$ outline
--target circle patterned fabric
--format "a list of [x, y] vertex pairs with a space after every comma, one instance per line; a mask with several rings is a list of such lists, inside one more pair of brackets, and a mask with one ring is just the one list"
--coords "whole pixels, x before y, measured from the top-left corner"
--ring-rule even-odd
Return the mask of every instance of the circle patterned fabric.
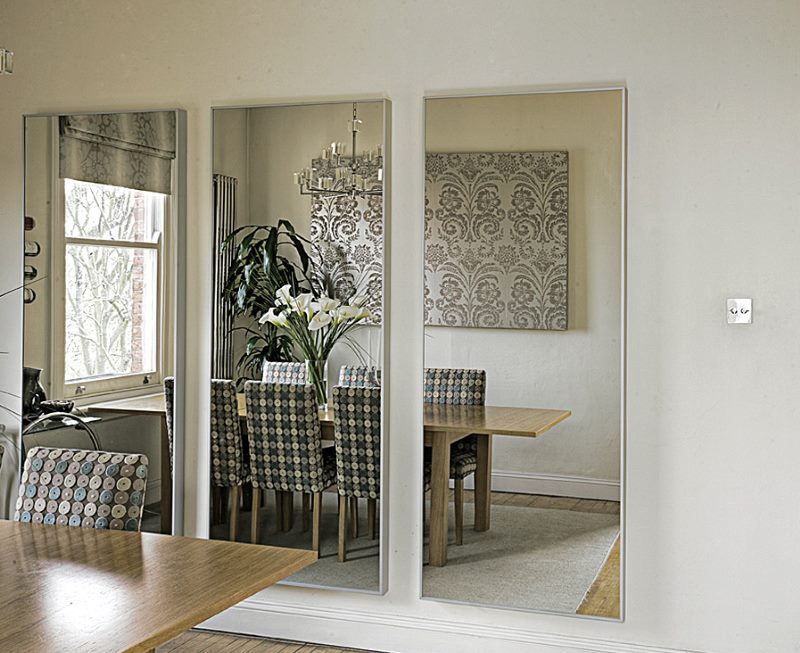
[[307, 383], [307, 368], [305, 362], [264, 362], [263, 369], [262, 381], [266, 383], [290, 383], [303, 385]]
[[164, 377], [165, 404], [167, 432], [168, 436], [170, 472], [172, 473], [173, 469], [174, 429], [174, 411], [175, 381], [174, 377]]
[[334, 431], [337, 473], [337, 487], [340, 495], [372, 499], [377, 499], [380, 495], [381, 410], [381, 388], [349, 387], [336, 386], [333, 391]]
[[377, 367], [359, 366], [343, 366], [340, 368], [339, 381], [339, 386], [346, 387], [380, 387], [381, 381], [381, 371]]
[[236, 388], [233, 381], [215, 379], [211, 380], [211, 441], [212, 481], [214, 485], [225, 487], [241, 486], [247, 479], [244, 462]]
[[310, 493], [321, 492], [335, 482], [336, 467], [335, 454], [329, 448], [323, 451], [317, 401], [314, 388], [310, 385], [248, 381], [245, 385], [250, 462], [251, 483], [257, 488]]
[[[425, 368], [424, 402], [430, 404], [485, 405], [486, 377], [486, 370], [455, 368]], [[477, 470], [477, 438], [473, 435], [452, 443], [451, 451], [450, 477], [454, 479], [462, 479]]]
[[14, 521], [51, 525], [104, 529], [136, 531], [140, 529], [148, 472], [147, 455], [39, 447], [34, 447], [28, 452], [22, 474]]

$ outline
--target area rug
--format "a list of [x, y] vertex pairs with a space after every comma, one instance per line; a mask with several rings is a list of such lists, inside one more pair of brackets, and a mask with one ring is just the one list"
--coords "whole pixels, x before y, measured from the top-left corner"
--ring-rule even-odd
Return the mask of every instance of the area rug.
[[[444, 568], [434, 568], [426, 564], [423, 571], [423, 593], [425, 597], [514, 608], [574, 613], [600, 570], [619, 531], [619, 515], [498, 505], [492, 506], [492, 528], [488, 531], [479, 533], [472, 530], [473, 504], [465, 504], [464, 545], [454, 546], [453, 507], [451, 503], [449, 560]], [[359, 512], [361, 536], [354, 540], [348, 539], [348, 559], [344, 564], [337, 561], [337, 511], [335, 494], [326, 493], [324, 497], [321, 548], [318, 562], [289, 577], [286, 582], [375, 592], [379, 591], [379, 541], [366, 538], [366, 504], [362, 501]], [[298, 548], [311, 548], [311, 532], [301, 532], [299, 501], [295, 511], [294, 527], [290, 533], [275, 533], [274, 506], [270, 497], [269, 508], [261, 511], [260, 544]], [[240, 514], [238, 540], [249, 542], [250, 512]], [[217, 525], [212, 536], [227, 539], [227, 525]], [[427, 539], [423, 559], [428, 560]]]
[[[463, 546], [448, 545], [448, 561], [445, 567], [438, 568], [425, 565], [423, 573], [423, 596], [449, 600], [523, 609], [574, 613], [599, 572], [619, 532], [619, 516], [572, 511], [505, 506], [492, 506], [492, 522], [490, 531], [479, 533], [465, 526]], [[465, 524], [473, 524], [473, 504], [465, 504]]]

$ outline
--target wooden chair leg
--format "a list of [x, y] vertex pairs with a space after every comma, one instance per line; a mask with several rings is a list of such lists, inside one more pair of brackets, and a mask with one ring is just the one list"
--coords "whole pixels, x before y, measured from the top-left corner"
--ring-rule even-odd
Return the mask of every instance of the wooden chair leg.
[[358, 536], [358, 497], [350, 497], [350, 515], [351, 537], [356, 539]]
[[457, 479], [454, 483], [455, 524], [456, 540], [457, 545], [463, 545], [463, 517], [464, 495], [464, 490], [463, 479]]
[[376, 528], [377, 508], [377, 503], [376, 499], [368, 499], [367, 503], [368, 513], [368, 533], [369, 539], [373, 540], [376, 539], [377, 527]]
[[282, 529], [285, 533], [291, 531], [293, 527], [293, 505], [294, 493], [289, 491], [282, 492], [283, 512]]
[[251, 521], [251, 543], [255, 544], [258, 543], [259, 515], [261, 490], [257, 487], [252, 487]]
[[239, 511], [240, 491], [240, 486], [232, 486], [229, 490], [229, 518], [230, 522], [229, 527], [229, 538], [232, 542], [236, 540]]
[[302, 495], [302, 530], [304, 533], [308, 531], [309, 527], [309, 522], [311, 498], [311, 494], [303, 492]]
[[322, 498], [322, 492], [317, 492], [313, 495], [312, 538], [312, 547], [319, 555], [320, 549], [321, 514]]
[[338, 558], [339, 562], [345, 562], [346, 558], [346, 536], [347, 524], [346, 520], [347, 512], [347, 498], [343, 495], [339, 495], [338, 502], [339, 511], [338, 518]]
[[283, 507], [282, 492], [278, 490], [274, 490], [274, 494], [276, 507], [276, 523], [275, 532], [280, 532], [282, 528], [283, 522]]

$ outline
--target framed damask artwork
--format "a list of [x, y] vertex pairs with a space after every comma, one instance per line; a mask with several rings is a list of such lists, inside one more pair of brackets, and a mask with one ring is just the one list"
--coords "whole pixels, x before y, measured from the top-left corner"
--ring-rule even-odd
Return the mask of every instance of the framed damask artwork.
[[533, 151], [529, 152], [496, 152], [427, 153], [426, 159], [425, 238], [425, 324], [435, 326], [555, 330], [567, 330], [568, 216], [568, 153], [564, 151]]
[[[383, 195], [360, 197], [314, 195], [311, 211], [310, 239], [315, 246], [313, 255], [318, 266], [329, 278], [339, 297], [347, 297], [353, 293], [367, 295], [368, 305], [373, 315], [370, 324], [380, 324], [382, 317], [383, 249]], [[377, 183], [378, 171], [382, 166], [382, 157], [376, 157], [370, 161], [362, 163], [358, 171], [368, 182], [368, 186]], [[326, 176], [329, 164], [329, 160], [315, 159], [311, 163], [320, 176]]]

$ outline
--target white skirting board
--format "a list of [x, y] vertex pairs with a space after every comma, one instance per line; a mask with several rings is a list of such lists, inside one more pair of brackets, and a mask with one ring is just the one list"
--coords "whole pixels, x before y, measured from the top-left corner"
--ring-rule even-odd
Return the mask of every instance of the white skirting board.
[[[493, 491], [527, 494], [537, 494], [599, 500], [620, 501], [620, 481], [572, 476], [566, 476], [493, 470], [492, 475], [492, 487]], [[474, 489], [474, 474], [465, 479], [465, 489]]]
[[596, 638], [538, 632], [523, 629], [403, 615], [282, 603], [270, 603], [257, 599], [250, 599], [203, 623], [199, 628], [210, 630], [315, 643], [323, 645], [402, 653], [488, 653], [494, 651], [506, 653], [701, 653], [695, 650], [671, 648]]

